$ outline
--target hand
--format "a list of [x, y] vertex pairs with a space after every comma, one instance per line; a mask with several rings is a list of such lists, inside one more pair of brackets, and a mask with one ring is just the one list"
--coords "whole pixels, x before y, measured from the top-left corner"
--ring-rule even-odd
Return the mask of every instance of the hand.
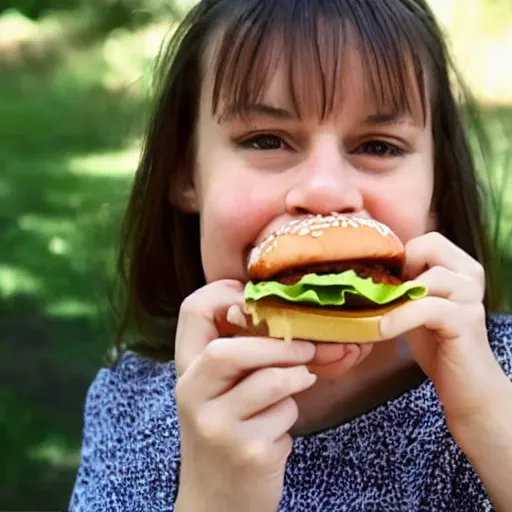
[[264, 337], [232, 337], [237, 331], [237, 327], [229, 324], [228, 319], [234, 319], [240, 324], [240, 314], [243, 304], [243, 285], [234, 281], [220, 281], [203, 287], [185, 300], [180, 311], [176, 341], [176, 366], [178, 375], [176, 398], [181, 427], [181, 460], [180, 483], [175, 510], [214, 511], [276, 511], [281, 497], [286, 462], [292, 447], [292, 440], [289, 431], [299, 416], [293, 395], [310, 387], [317, 379], [304, 366], [313, 358], [315, 349], [311, 343], [294, 341], [290, 344]]
[[424, 372], [432, 381], [444, 409], [448, 425], [454, 435], [458, 429], [468, 425], [476, 418], [486, 417], [489, 410], [502, 399], [503, 395], [510, 392], [510, 383], [496, 360], [488, 343], [485, 310], [482, 302], [485, 289], [485, 276], [483, 267], [466, 253], [438, 233], [430, 233], [410, 241], [405, 248], [406, 263], [403, 276], [407, 279], [417, 279], [428, 287], [428, 296], [421, 300], [409, 302], [384, 316], [380, 325], [382, 335], [389, 339], [405, 334], [413, 356]]

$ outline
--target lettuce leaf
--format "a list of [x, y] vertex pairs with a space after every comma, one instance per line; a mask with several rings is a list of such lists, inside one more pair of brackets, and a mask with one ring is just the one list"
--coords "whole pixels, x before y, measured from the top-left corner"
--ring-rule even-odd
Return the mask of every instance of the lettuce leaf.
[[300, 281], [293, 285], [285, 285], [276, 281], [268, 281], [257, 283], [248, 282], [245, 287], [245, 299], [255, 301], [268, 297], [277, 297], [294, 303], [306, 303], [323, 306], [340, 306], [345, 303], [347, 293], [364, 297], [377, 305], [386, 305], [404, 297], [408, 297], [413, 300], [423, 298], [427, 292], [426, 287], [417, 281], [408, 281], [398, 286], [386, 284], [375, 284], [371, 278], [361, 278], [352, 269], [341, 273], [324, 275], [310, 274], [304, 275]]

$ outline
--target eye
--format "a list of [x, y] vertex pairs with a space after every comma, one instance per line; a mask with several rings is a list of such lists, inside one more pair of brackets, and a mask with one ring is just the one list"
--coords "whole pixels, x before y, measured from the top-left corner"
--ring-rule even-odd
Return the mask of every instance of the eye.
[[245, 140], [239, 143], [240, 146], [247, 149], [251, 149], [263, 151], [267, 151], [283, 149], [287, 148], [286, 144], [280, 137], [272, 135], [266, 134], [261, 134], [263, 135], [258, 135]]
[[399, 157], [404, 155], [406, 151], [394, 144], [385, 141], [377, 140], [369, 141], [364, 143], [357, 148], [355, 152], [357, 154], [364, 154], [377, 157]]

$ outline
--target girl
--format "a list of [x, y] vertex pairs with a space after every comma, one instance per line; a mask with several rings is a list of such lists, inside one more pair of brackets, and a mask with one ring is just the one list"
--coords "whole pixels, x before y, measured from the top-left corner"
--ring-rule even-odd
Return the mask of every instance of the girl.
[[[181, 25], [160, 62], [159, 101], [152, 120], [125, 221], [119, 268], [128, 285], [129, 297], [123, 327], [134, 321], [146, 340], [123, 351], [114, 367], [100, 370], [87, 396], [82, 459], [69, 509], [76, 511], [276, 512], [325, 511], [512, 510], [512, 321], [504, 316], [486, 316], [494, 295], [474, 167], [449, 79], [447, 53], [438, 27], [424, 0], [202, 0]], [[314, 344], [305, 340], [286, 344], [278, 340], [240, 335], [247, 258], [252, 247], [292, 219], [332, 213], [363, 213], [390, 226], [406, 245], [405, 279], [419, 278], [427, 287], [430, 295], [384, 315], [379, 328], [388, 341], [365, 347]], [[321, 365], [328, 379], [309, 374], [307, 364]]]

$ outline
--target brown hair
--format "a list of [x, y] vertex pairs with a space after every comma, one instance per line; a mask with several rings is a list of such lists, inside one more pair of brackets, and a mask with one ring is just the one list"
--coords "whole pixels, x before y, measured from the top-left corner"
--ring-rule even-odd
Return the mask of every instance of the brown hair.
[[[213, 111], [217, 112], [223, 99], [242, 111], [263, 89], [274, 71], [276, 47], [289, 66], [290, 92], [299, 115], [303, 106], [312, 104], [322, 118], [332, 110], [342, 88], [343, 49], [346, 44], [355, 44], [364, 64], [368, 85], [377, 101], [395, 111], [411, 110], [411, 90], [419, 91], [424, 115], [430, 108], [435, 148], [435, 185], [433, 209], [437, 215], [439, 231], [484, 265], [488, 273], [487, 307], [494, 305], [490, 254], [483, 228], [483, 218], [475, 169], [460, 112], [449, 78], [451, 64], [442, 34], [425, 0], [315, 0], [202, 0], [184, 19], [157, 61], [155, 109], [145, 138], [145, 145], [124, 220], [118, 263], [119, 274], [126, 291], [116, 345], [121, 349], [123, 336], [131, 326], [144, 340], [130, 346], [137, 352], [161, 360], [173, 359], [175, 324], [180, 305], [185, 297], [205, 284], [200, 255], [198, 214], [184, 213], [168, 198], [193, 179], [194, 139], [203, 74], [202, 63], [208, 49], [215, 42]], [[460, 83], [458, 89], [465, 107], [472, 104]], [[316, 92], [313, 101], [306, 97], [308, 89]]]

